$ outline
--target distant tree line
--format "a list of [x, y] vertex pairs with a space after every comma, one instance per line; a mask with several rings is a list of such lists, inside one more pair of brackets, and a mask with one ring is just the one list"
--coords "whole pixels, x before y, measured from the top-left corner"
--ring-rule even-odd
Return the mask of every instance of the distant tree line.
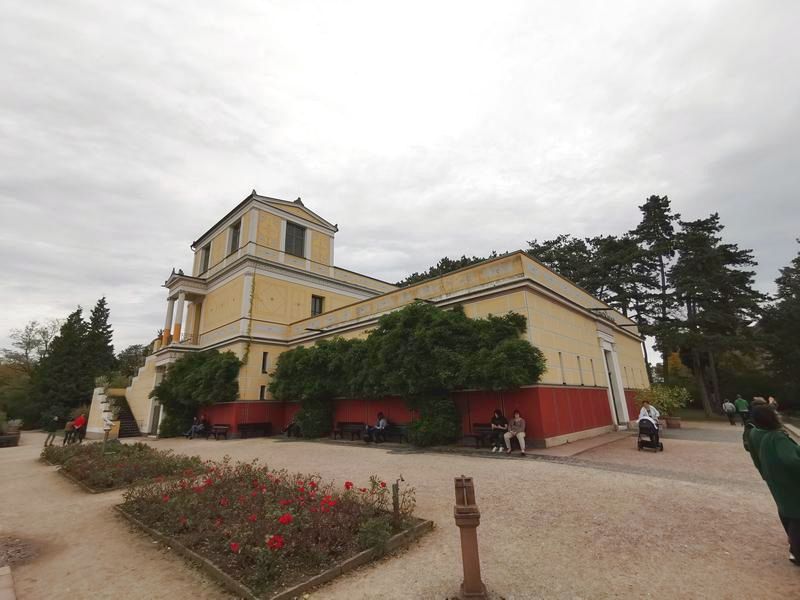
[[81, 306], [64, 319], [44, 322], [32, 321], [20, 329], [11, 330], [11, 347], [0, 351], [0, 410], [12, 418], [22, 419], [25, 427], [37, 426], [43, 418], [57, 415], [65, 418], [78, 408], [89, 404], [97, 378], [103, 376], [112, 384], [127, 385], [127, 378], [135, 374], [144, 361], [148, 347], [141, 345], [130, 346], [115, 356], [112, 339], [113, 331], [109, 321], [110, 311], [105, 297], [99, 299], [86, 320]]
[[[652, 195], [639, 208], [642, 217], [636, 228], [622, 234], [578, 238], [566, 232], [548, 240], [528, 242], [527, 253], [635, 321], [643, 335], [652, 336], [662, 359], [654, 374], [647, 366], [650, 379], [687, 385], [708, 415], [723, 397], [739, 393], [776, 394], [784, 406], [799, 403], [800, 381], [800, 255], [781, 271], [776, 298], [770, 298], [754, 289], [755, 262], [752, 251], [722, 239], [724, 227], [717, 212], [700, 219], [686, 220], [672, 210], [669, 197]], [[498, 256], [495, 251], [489, 257], [444, 258], [424, 273], [415, 273], [398, 283], [405, 286]]]

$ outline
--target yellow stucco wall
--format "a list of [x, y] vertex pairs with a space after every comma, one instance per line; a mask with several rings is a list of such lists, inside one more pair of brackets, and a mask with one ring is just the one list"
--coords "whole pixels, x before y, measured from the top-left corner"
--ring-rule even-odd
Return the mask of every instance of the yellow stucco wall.
[[615, 335], [615, 348], [617, 352], [619, 360], [625, 388], [632, 389], [646, 388], [649, 387], [641, 342], [619, 335]]
[[280, 238], [281, 226], [281, 219], [277, 216], [264, 211], [259, 211], [258, 217], [257, 238], [256, 240], [257, 244], [273, 249], [276, 251], [280, 248], [281, 242]]
[[[282, 346], [257, 343], [252, 343], [249, 350], [248, 359], [240, 371], [239, 380], [239, 392], [241, 400], [258, 400], [261, 386], [268, 386], [270, 375], [274, 371], [279, 355], [286, 350], [286, 346]], [[267, 366], [267, 373], [262, 373], [261, 366], [264, 351], [268, 353]], [[264, 399], [273, 399], [267, 391]]]
[[242, 300], [244, 277], [239, 277], [208, 293], [203, 303], [201, 314], [200, 331], [201, 335], [213, 329], [242, 317]]
[[[143, 367], [139, 369], [137, 376], [132, 380], [132, 385], [125, 389], [125, 396], [134, 417], [141, 431], [149, 421], [152, 401], [148, 396], [156, 384], [156, 376], [155, 357], [151, 355], [147, 358]], [[143, 430], [142, 433], [148, 433]]]
[[227, 230], [223, 230], [211, 239], [211, 249], [209, 263], [209, 269], [210, 269], [222, 261], [227, 254]]
[[358, 299], [306, 285], [302, 285], [262, 275], [255, 275], [255, 283], [252, 318], [279, 323], [290, 323], [310, 316], [312, 295], [322, 296], [324, 300], [324, 311], [332, 310], [357, 301]]
[[330, 266], [331, 262], [330, 252], [332, 236], [326, 235], [316, 231], [310, 230], [306, 233], [311, 235], [311, 260], [317, 263]]

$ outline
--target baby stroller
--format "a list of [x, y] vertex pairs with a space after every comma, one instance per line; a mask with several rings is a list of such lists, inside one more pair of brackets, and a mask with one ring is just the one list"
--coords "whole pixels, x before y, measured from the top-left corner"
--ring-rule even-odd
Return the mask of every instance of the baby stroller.
[[663, 443], [660, 442], [658, 426], [653, 423], [650, 419], [643, 418], [638, 421], [638, 427], [637, 446], [640, 451], [644, 448], [654, 449], [656, 452], [664, 450]]

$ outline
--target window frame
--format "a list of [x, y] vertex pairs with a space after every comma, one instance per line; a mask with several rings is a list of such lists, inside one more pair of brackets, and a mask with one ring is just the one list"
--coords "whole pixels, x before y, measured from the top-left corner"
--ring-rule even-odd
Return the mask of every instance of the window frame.
[[261, 369], [261, 373], [264, 374], [268, 373], [269, 363], [269, 352], [262, 352]]
[[[325, 297], [317, 295], [312, 294], [311, 299], [311, 316], [314, 317], [323, 314], [324, 310], [324, 303]], [[319, 304], [319, 311], [315, 313], [315, 306], [317, 300]]]
[[259, 390], [259, 401], [260, 399], [262, 401], [266, 399], [266, 395], [267, 387], [266, 385], [260, 385]]
[[[239, 249], [241, 240], [241, 227], [242, 223], [240, 218], [228, 228], [228, 254], [231, 254]], [[235, 241], [233, 236], [235, 231]]]
[[[306, 258], [305, 253], [305, 248], [307, 231], [306, 227], [290, 221], [286, 221], [286, 228], [284, 240], [284, 250], [286, 253], [299, 258]], [[299, 253], [296, 252], [297, 239], [298, 232], [302, 233]], [[292, 237], [292, 245], [290, 249], [290, 230]]]
[[210, 265], [211, 247], [211, 243], [208, 243], [200, 249], [201, 254], [200, 261], [200, 274], [204, 273], [208, 271]]

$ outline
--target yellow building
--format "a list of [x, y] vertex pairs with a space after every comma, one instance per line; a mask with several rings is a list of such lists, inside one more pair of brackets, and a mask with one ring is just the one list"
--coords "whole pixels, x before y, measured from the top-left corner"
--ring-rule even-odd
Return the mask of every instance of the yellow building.
[[[492, 404], [525, 406], [534, 429], [528, 435], [541, 445], [551, 445], [627, 425], [633, 389], [648, 386], [640, 336], [633, 322], [524, 253], [515, 252], [404, 288], [335, 266], [334, 250], [337, 227], [303, 205], [300, 199], [293, 202], [261, 196], [254, 191], [193, 243], [194, 257], [191, 273], [173, 272], [165, 284], [167, 295], [164, 334], [125, 394], [141, 432], [156, 434], [162, 414], [157, 401], [148, 397], [169, 364], [185, 353], [214, 348], [232, 351], [244, 360], [239, 379], [241, 402], [270, 402], [267, 385], [277, 357], [285, 350], [335, 336], [363, 336], [383, 314], [420, 299], [444, 308], [460, 303], [471, 318], [517, 311], [527, 317], [527, 339], [546, 355], [548, 368], [539, 384], [501, 395], [465, 391], [456, 400], [465, 413], [465, 429], [470, 429], [472, 420], [487, 422]], [[292, 411], [270, 406], [274, 428], [285, 423]], [[336, 417], [350, 417], [354, 407], [344, 402]], [[397, 420], [410, 417], [395, 406]], [[369, 415], [378, 404], [389, 400], [374, 400]]]

